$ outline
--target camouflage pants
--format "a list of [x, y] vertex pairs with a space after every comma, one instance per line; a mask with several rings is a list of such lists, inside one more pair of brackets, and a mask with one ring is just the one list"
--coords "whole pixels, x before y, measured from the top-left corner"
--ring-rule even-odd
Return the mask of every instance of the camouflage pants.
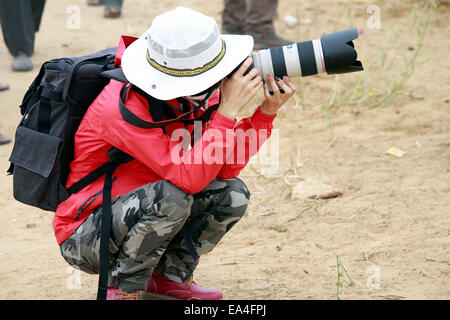
[[[245, 213], [250, 195], [245, 183], [238, 178], [221, 180], [215, 179], [202, 192], [192, 195], [188, 194], [168, 181], [163, 180], [143, 186], [113, 200], [112, 209], [112, 225], [110, 241], [109, 284], [129, 292], [146, 289], [147, 282], [154, 270], [173, 281], [182, 282], [190, 278], [198, 263], [194, 260], [180, 231], [184, 225], [188, 230], [197, 253], [200, 256], [211, 251], [225, 234]], [[61, 244], [61, 253], [68, 263], [88, 273], [99, 273], [99, 254], [102, 210], [101, 206], [83, 222], [72, 235]]]

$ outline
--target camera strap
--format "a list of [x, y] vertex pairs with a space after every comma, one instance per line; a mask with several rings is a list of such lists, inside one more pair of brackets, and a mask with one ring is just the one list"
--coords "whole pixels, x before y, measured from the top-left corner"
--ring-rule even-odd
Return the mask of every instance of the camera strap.
[[[168, 117], [167, 110], [177, 109], [168, 102], [167, 101], [159, 100], [147, 94], [138, 88], [134, 87], [131, 83], [127, 82], [121, 89], [119, 100], [119, 109], [124, 120], [128, 123], [140, 128], [145, 129], [162, 128], [176, 122], [184, 122], [192, 125], [196, 121], [200, 121], [204, 122], [209, 120], [212, 114], [217, 108], [210, 110], [212, 108], [207, 108], [205, 112], [199, 118], [193, 119], [186, 119], [190, 114], [199, 110], [205, 105], [212, 94], [217, 88], [213, 86], [209, 89], [206, 98], [198, 105], [193, 107], [192, 109], [177, 116], [173, 113]], [[126, 107], [126, 103], [130, 89], [137, 91], [147, 99], [150, 113], [155, 121], [153, 122], [143, 120]], [[163, 113], [170, 119], [165, 120], [161, 120]], [[156, 118], [160, 119], [155, 119], [154, 114], [159, 114]]]

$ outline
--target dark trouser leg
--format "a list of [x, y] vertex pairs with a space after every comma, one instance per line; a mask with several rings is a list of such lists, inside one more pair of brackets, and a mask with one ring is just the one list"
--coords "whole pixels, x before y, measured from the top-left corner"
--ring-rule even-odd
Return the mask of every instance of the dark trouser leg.
[[246, 17], [247, 13], [246, 12], [246, 0], [224, 0], [224, 9], [222, 15], [222, 33], [243, 34], [245, 25]]
[[255, 32], [262, 33], [270, 33], [274, 32], [273, 21], [275, 17], [277, 10], [278, 4], [278, 0], [247, 0], [247, 16], [245, 28], [245, 32], [250, 34]]
[[46, 0], [31, 0], [32, 4], [32, 11], [35, 29], [35, 32], [38, 32], [40, 27], [41, 22], [44, 9]]
[[103, 0], [102, 2], [103, 4], [110, 3], [119, 3], [121, 5], [123, 4], [123, 0]]
[[275, 31], [273, 21], [276, 15], [278, 0], [274, 1], [270, 0], [247, 0], [247, 10], [248, 14], [246, 22], [245, 33], [253, 36], [254, 40], [254, 49], [257, 50], [265, 48], [269, 48], [287, 45], [293, 43], [293, 41], [284, 39], [277, 35]]
[[13, 56], [17, 56], [20, 51], [31, 57], [34, 51], [35, 32], [39, 27], [39, 23], [36, 27], [35, 22], [40, 23], [40, 17], [42, 13], [45, 1], [39, 0], [2, 0], [0, 3], [0, 19], [4, 40], [6, 45]]
[[[165, 250], [173, 238], [180, 230], [190, 215], [193, 197], [167, 181], [159, 181], [139, 188], [113, 200], [112, 211], [112, 233], [110, 241], [110, 285], [114, 286], [129, 292], [146, 289], [147, 282]], [[101, 223], [101, 208], [99, 208], [84, 221], [76, 231], [65, 241], [61, 245], [61, 253], [68, 262], [86, 272], [99, 273], [99, 254]]]
[[[248, 205], [250, 194], [244, 182], [238, 178], [221, 180], [216, 179], [211, 183], [201, 192], [194, 195], [194, 201], [190, 218], [186, 221], [186, 226], [190, 232], [191, 238], [198, 255], [200, 256], [209, 252], [216, 246], [225, 234], [245, 213]], [[194, 261], [188, 249], [183, 237], [180, 232], [172, 241], [162, 257], [156, 269], [163, 276], [177, 282], [183, 282], [190, 278], [199, 261]]]

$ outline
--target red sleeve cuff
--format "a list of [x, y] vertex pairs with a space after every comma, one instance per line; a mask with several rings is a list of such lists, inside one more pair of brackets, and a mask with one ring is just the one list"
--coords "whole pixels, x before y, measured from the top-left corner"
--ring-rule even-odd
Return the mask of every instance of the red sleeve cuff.
[[264, 113], [260, 110], [261, 108], [261, 106], [259, 106], [255, 111], [251, 117], [252, 119], [260, 121], [264, 121], [271, 122], [275, 119], [276, 115], [276, 113], [272, 115], [269, 115]]

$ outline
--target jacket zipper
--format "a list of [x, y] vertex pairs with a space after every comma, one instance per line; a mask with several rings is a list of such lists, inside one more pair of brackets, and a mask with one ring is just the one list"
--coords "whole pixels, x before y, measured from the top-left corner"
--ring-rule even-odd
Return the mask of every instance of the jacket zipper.
[[[93, 195], [89, 196], [81, 205], [77, 212], [77, 214], [74, 219], [75, 221], [78, 220], [82, 212], [86, 210], [103, 192], [103, 187], [101, 190]], [[116, 181], [118, 177], [114, 177], [112, 180], [112, 182]]]

